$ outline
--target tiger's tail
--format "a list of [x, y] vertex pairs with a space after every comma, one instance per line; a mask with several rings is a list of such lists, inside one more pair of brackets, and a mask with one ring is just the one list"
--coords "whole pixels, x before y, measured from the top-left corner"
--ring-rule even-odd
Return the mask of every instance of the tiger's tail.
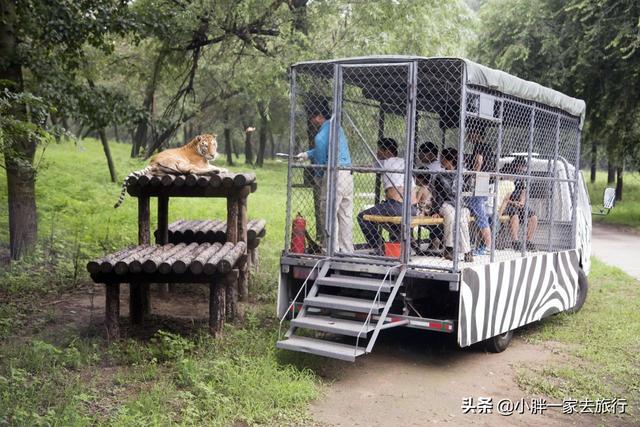
[[114, 205], [114, 209], [119, 207], [125, 200], [127, 184], [130, 178], [136, 178], [144, 175], [152, 170], [152, 166], [148, 166], [143, 169], [138, 171], [135, 171], [131, 173], [124, 178], [119, 197], [117, 201]]

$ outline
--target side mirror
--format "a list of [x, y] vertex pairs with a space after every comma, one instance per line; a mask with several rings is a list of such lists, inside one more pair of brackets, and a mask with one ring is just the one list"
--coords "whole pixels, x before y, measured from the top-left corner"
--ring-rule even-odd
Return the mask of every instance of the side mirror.
[[605, 189], [603, 199], [603, 208], [606, 209], [611, 209], [614, 207], [615, 201], [616, 196], [615, 189], [611, 187], [609, 187]]

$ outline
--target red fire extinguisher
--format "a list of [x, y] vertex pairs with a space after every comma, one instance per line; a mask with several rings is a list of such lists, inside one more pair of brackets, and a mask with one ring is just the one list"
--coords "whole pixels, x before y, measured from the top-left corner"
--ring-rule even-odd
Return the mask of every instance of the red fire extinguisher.
[[306, 222], [303, 216], [299, 213], [298, 213], [292, 224], [291, 249], [291, 253], [305, 253], [305, 240]]

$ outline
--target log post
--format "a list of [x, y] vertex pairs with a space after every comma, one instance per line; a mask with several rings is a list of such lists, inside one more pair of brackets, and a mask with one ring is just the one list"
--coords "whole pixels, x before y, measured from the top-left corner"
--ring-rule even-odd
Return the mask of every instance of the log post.
[[[250, 190], [245, 186], [240, 193], [238, 201], [238, 240], [247, 243], [248, 227], [247, 199]], [[244, 256], [240, 258], [238, 265], [239, 274], [238, 281], [239, 294], [242, 301], [247, 301], [248, 297], [249, 269], [248, 256]]]
[[226, 289], [224, 284], [220, 277], [215, 277], [210, 285], [209, 306], [209, 325], [210, 333], [215, 337], [219, 337], [223, 330], [225, 318], [225, 297]]
[[[158, 196], [157, 219], [158, 243], [165, 246], [168, 242], [168, 216], [169, 198], [166, 196]], [[157, 285], [159, 293], [164, 296], [171, 290], [172, 290], [170, 285], [166, 283], [161, 283]]]
[[105, 324], [108, 342], [119, 339], [120, 332], [119, 329], [119, 320], [120, 308], [119, 303], [120, 285], [117, 283], [112, 283], [110, 284], [106, 284], [105, 307]]
[[[130, 318], [132, 322], [138, 321], [142, 322], [144, 316], [149, 314], [150, 307], [149, 284], [130, 283]], [[138, 245], [146, 245], [150, 244], [150, 197], [142, 196], [138, 198]]]
[[232, 322], [236, 319], [237, 313], [238, 292], [238, 288], [236, 285], [238, 281], [238, 277], [239, 273], [236, 268], [225, 275], [225, 280], [224, 280], [226, 291], [226, 299], [225, 303], [226, 309], [226, 318], [227, 322]]

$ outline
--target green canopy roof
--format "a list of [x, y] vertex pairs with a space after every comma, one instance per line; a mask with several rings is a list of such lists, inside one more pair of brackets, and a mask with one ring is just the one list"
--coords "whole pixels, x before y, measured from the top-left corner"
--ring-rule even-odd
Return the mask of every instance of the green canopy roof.
[[379, 64], [418, 61], [459, 60], [466, 65], [467, 84], [474, 85], [498, 91], [504, 94], [535, 102], [562, 110], [569, 114], [580, 118], [580, 130], [584, 122], [586, 106], [584, 101], [571, 97], [553, 89], [546, 87], [534, 82], [528, 81], [499, 70], [493, 69], [464, 58], [430, 57], [387, 55], [345, 58], [321, 61], [308, 61], [295, 64], [294, 67], [301, 65], [324, 64], [336, 63], [351, 64], [365, 63], [370, 64], [381, 63]]

